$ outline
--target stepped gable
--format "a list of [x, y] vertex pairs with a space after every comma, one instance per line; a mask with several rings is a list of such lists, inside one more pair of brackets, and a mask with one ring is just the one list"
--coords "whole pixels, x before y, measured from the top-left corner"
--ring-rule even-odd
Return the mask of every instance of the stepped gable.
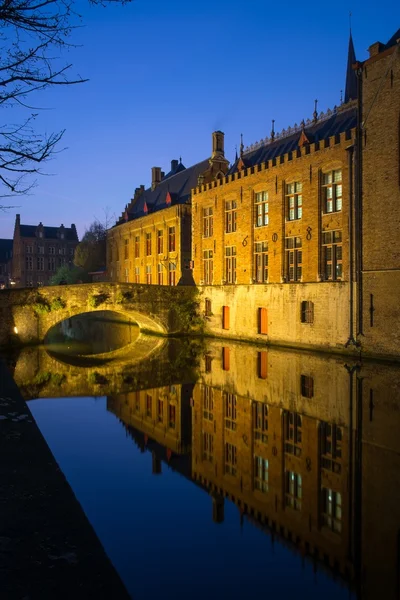
[[[311, 143], [319, 142], [323, 140], [354, 128], [357, 120], [355, 107], [346, 108], [348, 109], [335, 111], [327, 118], [320, 118], [316, 123], [306, 124], [304, 130], [304, 134]], [[279, 138], [269, 143], [257, 144], [255, 149], [250, 148], [244, 152], [243, 159], [247, 168], [263, 163], [276, 158], [289, 152], [294, 152], [299, 148], [299, 144], [301, 133], [301, 129], [295, 128], [293, 133], [287, 135], [288, 131], [283, 137], [281, 132]], [[228, 175], [238, 171], [240, 157], [228, 171]]]
[[[181, 163], [173, 174], [169, 173], [164, 177], [154, 190], [150, 188], [146, 189], [132, 206], [128, 207], [127, 214], [129, 221], [166, 208], [166, 207], [177, 204], [184, 204], [190, 201], [191, 195], [191, 189], [198, 185], [198, 177], [209, 168], [209, 158], [186, 169]], [[169, 192], [171, 199], [171, 203], [167, 203], [167, 195]], [[145, 211], [146, 206], [148, 212]]]

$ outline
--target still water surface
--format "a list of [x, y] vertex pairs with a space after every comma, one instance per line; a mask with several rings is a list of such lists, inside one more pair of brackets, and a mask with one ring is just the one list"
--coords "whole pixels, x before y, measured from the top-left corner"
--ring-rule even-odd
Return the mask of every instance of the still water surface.
[[399, 599], [400, 586], [400, 451], [399, 430], [400, 370], [394, 366], [355, 363], [341, 358], [214, 342], [203, 345], [186, 343], [169, 343], [145, 360], [91, 368], [68, 365], [40, 350], [21, 356], [14, 375], [26, 398], [34, 398], [29, 406], [53, 453], [121, 577], [133, 598], [249, 598], [253, 596], [314, 599], [320, 598]]

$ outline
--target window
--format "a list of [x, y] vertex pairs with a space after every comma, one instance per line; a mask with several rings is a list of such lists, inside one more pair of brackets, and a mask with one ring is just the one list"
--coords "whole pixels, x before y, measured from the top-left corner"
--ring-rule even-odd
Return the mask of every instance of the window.
[[125, 268], [125, 282], [129, 282], [129, 268]]
[[342, 232], [338, 230], [334, 231], [322, 233], [322, 252], [323, 274], [324, 279], [329, 280], [341, 280], [343, 271], [342, 268]]
[[306, 398], [312, 398], [314, 394], [313, 395], [314, 385], [314, 381], [312, 377], [311, 376], [301, 375], [301, 395]]
[[32, 271], [33, 269], [33, 257], [31, 256], [26, 256], [26, 269]]
[[336, 212], [342, 210], [342, 170], [334, 170], [323, 174], [323, 196], [324, 202], [323, 211], [326, 213]]
[[[43, 238], [43, 231], [39, 231], [38, 236], [40, 237], [38, 238]], [[65, 234], [61, 234], [62, 240], [64, 236], [64, 235]]]
[[314, 321], [314, 303], [310, 301], [302, 301], [301, 304], [301, 322], [304, 323], [313, 323]]
[[33, 281], [31, 277], [27, 277], [26, 284], [27, 287], [33, 287]]
[[152, 396], [148, 394], [146, 394], [146, 415], [147, 417], [151, 417], [152, 415]]
[[266, 308], [260, 307], [258, 310], [258, 333], [261, 334], [267, 334], [268, 332], [268, 313]]
[[157, 415], [157, 419], [159, 423], [163, 423], [163, 422], [164, 403], [162, 399], [159, 399], [158, 402]]
[[264, 493], [268, 493], [268, 472], [269, 464], [267, 459], [254, 455], [254, 488]]
[[225, 473], [235, 476], [236, 475], [237, 459], [237, 447], [229, 443], [225, 443]]
[[213, 235], [213, 207], [203, 208], [203, 237], [207, 238], [208, 237], [212, 237]]
[[157, 235], [157, 253], [159, 254], [163, 254], [163, 232], [162, 230], [158, 230]]
[[321, 436], [321, 464], [322, 468], [339, 474], [341, 473], [342, 447], [342, 428], [336, 425], [325, 422], [321, 422], [320, 426]]
[[48, 260], [48, 265], [49, 271], [50, 271], [54, 272], [56, 269], [56, 260], [54, 256], [50, 256]]
[[174, 429], [175, 429], [176, 425], [176, 406], [172, 404], [169, 404], [168, 411], [168, 420], [169, 428]]
[[268, 443], [268, 405], [262, 402], [254, 401], [252, 406], [253, 412], [253, 432], [255, 440], [264, 443]]
[[157, 268], [158, 280], [158, 285], [163, 285], [163, 264], [159, 263]]
[[126, 261], [129, 257], [129, 240], [128, 238], [124, 240], [124, 258]]
[[206, 298], [205, 301], [205, 315], [208, 316], [212, 316], [212, 304], [210, 299]]
[[140, 236], [135, 236], [134, 245], [134, 254], [135, 258], [139, 258], [140, 256]]
[[33, 254], [33, 246], [31, 245], [27, 245], [26, 248], [26, 253], [29, 254]]
[[237, 399], [236, 395], [230, 393], [224, 392], [225, 418], [225, 428], [234, 431], [236, 430], [237, 406]]
[[208, 354], [206, 354], [204, 358], [205, 360], [205, 372], [208, 373], [212, 371], [212, 356]]
[[261, 192], [255, 194], [255, 227], [261, 227], [269, 224], [269, 211], [268, 196], [268, 192]]
[[151, 233], [146, 233], [145, 238], [145, 244], [146, 256], [150, 256], [152, 252], [151, 243]]
[[302, 478], [300, 474], [290, 471], [285, 471], [285, 497], [286, 505], [296, 510], [301, 510], [302, 490]]
[[337, 533], [340, 533], [342, 529], [342, 499], [340, 493], [327, 488], [322, 487], [322, 501], [321, 505], [322, 511], [322, 524], [328, 527], [333, 531]]
[[258, 358], [257, 362], [258, 372], [258, 377], [262, 379], [266, 379], [267, 377], [267, 365], [268, 367], [267, 358], [268, 356], [266, 351], [260, 351], [262, 352], [258, 352]]
[[[62, 239], [63, 240], [65, 236], [66, 235], [62, 232], [61, 234], [60, 232], [60, 239]], [[43, 233], [41, 231], [39, 234], [39, 237], [43, 237]]]
[[301, 281], [302, 275], [302, 241], [301, 237], [289, 237], [285, 239], [285, 272], [286, 280], [292, 282], [296, 282]]
[[176, 284], [176, 267], [175, 263], [169, 263], [169, 285], [171, 286], [175, 286]]
[[235, 200], [230, 201], [225, 201], [225, 233], [236, 232], [237, 222], [237, 204]]
[[214, 392], [212, 387], [205, 385], [203, 388], [203, 418], [210, 421], [214, 421], [213, 409], [214, 411]]
[[65, 247], [61, 247], [60, 249], [59, 247], [59, 255], [63, 255], [64, 256], [66, 255], [66, 251]]
[[210, 285], [213, 283], [213, 251], [211, 250], [205, 250], [203, 253], [204, 278], [204, 283]]
[[225, 247], [225, 279], [226, 283], [232, 284], [236, 282], [236, 246]]
[[207, 432], [203, 432], [203, 460], [212, 463], [213, 461], [214, 442], [214, 438], [213, 435]]
[[229, 330], [230, 324], [230, 307], [228, 306], [223, 306], [222, 309], [222, 328], [226, 330]]
[[135, 283], [139, 283], [140, 281], [140, 267], [135, 267]]
[[70, 256], [74, 256], [74, 248], [70, 248], [69, 250], [69, 254]]
[[55, 255], [55, 248], [54, 246], [50, 246], [49, 249], [49, 254], [51, 255]]
[[44, 254], [44, 246], [38, 246], [38, 254]]
[[38, 257], [37, 262], [37, 267], [38, 271], [44, 271], [44, 257]]
[[146, 282], [147, 284], [151, 284], [152, 282], [152, 270], [151, 265], [147, 265], [146, 268]]
[[169, 252], [174, 252], [175, 250], [175, 226], [171, 227], [169, 227], [168, 234], [168, 248]]
[[296, 220], [302, 218], [302, 183], [298, 182], [294, 182], [286, 185], [286, 204], [287, 216], [288, 220]]
[[66, 258], [64, 257], [60, 257], [59, 260], [59, 266], [64, 266], [66, 263]]
[[302, 417], [298, 413], [285, 411], [284, 414], [284, 432], [285, 448], [285, 452], [297, 456], [301, 456], [302, 434]]
[[255, 255], [254, 260], [254, 278], [257, 283], [268, 283], [268, 241], [263, 242], [256, 242], [254, 245], [254, 251]]
[[223, 347], [222, 350], [222, 366], [223, 370], [228, 371], [230, 370], [230, 348], [228, 347]]

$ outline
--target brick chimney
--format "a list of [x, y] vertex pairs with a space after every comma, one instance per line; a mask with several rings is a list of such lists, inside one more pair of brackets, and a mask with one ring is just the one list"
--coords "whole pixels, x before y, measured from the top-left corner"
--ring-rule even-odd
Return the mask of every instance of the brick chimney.
[[212, 158], [220, 157], [224, 157], [224, 133], [220, 131], [216, 131], [212, 133]]
[[161, 172], [161, 167], [152, 167], [152, 180], [151, 189], [154, 190], [161, 181], [162, 177]]
[[171, 172], [175, 172], [178, 167], [179, 163], [179, 161], [175, 159], [171, 160]]
[[378, 41], [373, 44], [368, 48], [369, 52], [369, 56], [370, 58], [378, 54], [383, 50], [384, 46], [381, 42]]

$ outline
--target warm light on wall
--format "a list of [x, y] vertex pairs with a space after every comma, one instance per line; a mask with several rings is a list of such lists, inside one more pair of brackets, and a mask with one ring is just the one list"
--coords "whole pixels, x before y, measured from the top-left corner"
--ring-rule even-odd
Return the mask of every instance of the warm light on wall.
[[18, 334], [18, 329], [15, 325], [14, 327], [14, 333], [17, 334]]

